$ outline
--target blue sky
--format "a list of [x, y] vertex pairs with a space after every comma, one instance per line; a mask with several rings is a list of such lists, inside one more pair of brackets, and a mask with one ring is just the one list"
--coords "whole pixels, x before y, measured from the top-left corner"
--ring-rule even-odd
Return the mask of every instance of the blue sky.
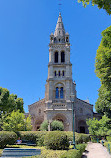
[[[54, 32], [59, 12], [58, 7], [58, 0], [0, 0], [0, 67], [1, 65], [0, 74], [0, 86], [9, 89], [10, 93], [16, 94], [24, 99], [24, 107], [26, 112], [28, 112], [28, 105], [34, 103], [40, 99], [44, 98], [45, 90], [45, 85], [47, 77], [48, 69], [47, 67], [48, 63], [48, 51], [49, 37], [51, 32]], [[71, 61], [73, 65], [72, 69], [73, 73], [73, 80], [75, 80], [77, 85], [77, 97], [84, 100], [88, 98], [91, 104], [95, 104], [98, 97], [98, 90], [100, 86], [100, 80], [96, 77], [94, 64], [95, 62], [96, 50], [97, 50], [101, 40], [101, 32], [109, 26], [111, 25], [111, 18], [104, 10], [100, 10], [95, 6], [94, 8], [90, 5], [85, 8], [80, 4], [77, 3], [77, 0], [69, 0], [67, 1], [62, 1], [61, 14], [62, 12], [63, 21], [66, 32], [69, 32], [70, 36], [71, 50]]]

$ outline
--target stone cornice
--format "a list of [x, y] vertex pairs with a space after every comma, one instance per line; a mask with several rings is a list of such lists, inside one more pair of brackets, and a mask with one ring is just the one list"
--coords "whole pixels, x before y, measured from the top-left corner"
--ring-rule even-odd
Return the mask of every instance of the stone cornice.
[[65, 81], [72, 81], [72, 78], [68, 77], [64, 77], [66, 78], [62, 78], [58, 80], [55, 78], [48, 78], [46, 81], [46, 82], [51, 81], [62, 81], [60, 82]]
[[66, 48], [71, 46], [70, 43], [65, 44], [67, 43], [51, 43], [50, 42], [49, 47], [54, 48], [62, 48], [60, 47], [64, 48], [62, 47]]
[[51, 111], [72, 111], [72, 109], [48, 109], [44, 110], [44, 112]]
[[60, 67], [65, 66], [72, 66], [72, 64], [70, 63], [55, 63], [50, 62], [48, 63], [48, 67], [51, 66], [57, 66], [59, 67], [62, 66]]

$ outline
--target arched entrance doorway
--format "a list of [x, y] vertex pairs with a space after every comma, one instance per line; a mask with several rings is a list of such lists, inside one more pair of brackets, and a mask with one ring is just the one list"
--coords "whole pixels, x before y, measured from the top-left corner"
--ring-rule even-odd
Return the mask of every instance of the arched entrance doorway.
[[42, 125], [43, 120], [36, 120], [35, 125], [35, 130], [38, 131], [40, 127], [41, 123]]
[[78, 127], [79, 133], [86, 133], [86, 126], [87, 126], [85, 121], [84, 120], [80, 120], [78, 123]]
[[56, 120], [61, 121], [64, 125], [64, 131], [68, 131], [69, 129], [69, 123], [67, 122], [67, 118], [65, 117], [66, 116], [60, 113], [56, 114], [52, 119], [52, 120]]

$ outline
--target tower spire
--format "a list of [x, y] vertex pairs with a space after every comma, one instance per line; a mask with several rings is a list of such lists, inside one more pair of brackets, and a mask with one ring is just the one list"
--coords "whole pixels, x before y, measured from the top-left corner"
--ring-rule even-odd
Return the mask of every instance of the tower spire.
[[61, 12], [59, 12], [59, 16], [58, 19], [55, 30], [54, 35], [55, 37], [60, 36], [65, 36], [65, 31], [64, 26], [62, 20]]

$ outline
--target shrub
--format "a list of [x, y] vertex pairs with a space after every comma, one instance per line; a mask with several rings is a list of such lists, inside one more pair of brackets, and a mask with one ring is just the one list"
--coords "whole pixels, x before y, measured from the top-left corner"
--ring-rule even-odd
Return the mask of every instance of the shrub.
[[47, 148], [48, 149], [59, 150], [63, 150], [68, 149], [69, 145], [69, 140], [68, 142], [67, 136], [64, 132], [58, 131], [54, 131], [47, 133], [47, 135], [45, 137], [44, 143]]
[[[21, 137], [22, 140], [27, 140], [35, 143], [39, 146], [44, 146], [44, 142], [45, 136], [47, 133], [51, 133], [48, 131], [21, 131], [16, 133], [19, 135], [17, 136]], [[90, 135], [86, 134], [75, 133], [75, 136], [76, 144], [79, 144], [84, 142], [88, 142], [89, 140], [89, 136]], [[68, 136], [67, 137], [68, 141], [72, 141], [73, 139], [73, 132], [66, 131], [68, 132], [64, 131], [62, 131], [60, 132], [64, 134]], [[52, 132], [54, 132], [53, 130]]]
[[40, 130], [43, 131], [48, 131], [48, 121], [46, 120], [44, 121], [43, 122], [40, 127]]
[[80, 144], [76, 145], [77, 150], [79, 150], [81, 154], [82, 156], [82, 154], [85, 150], [86, 146], [86, 144]]
[[111, 151], [111, 142], [105, 142], [104, 145], [109, 151], [108, 147], [108, 143], [110, 146], [110, 153]]
[[82, 140], [82, 144], [83, 142], [87, 143], [90, 139], [90, 135], [88, 134], [81, 134]]
[[[90, 135], [89, 134], [85, 134], [77, 133], [75, 131], [75, 138], [76, 144], [79, 144], [85, 142], [85, 143], [89, 141], [90, 139]], [[66, 133], [68, 137], [69, 142], [70, 141], [73, 141], [73, 132], [68, 132], [70, 131], [64, 133]]]
[[7, 144], [12, 145], [15, 143], [16, 143], [17, 138], [17, 134], [13, 132], [1, 131], [0, 132], [0, 147], [3, 148], [7, 145]]
[[[52, 120], [51, 126], [51, 130], [54, 131], [58, 130], [63, 131], [64, 130], [64, 126], [62, 122], [60, 121], [54, 120], [53, 122]], [[46, 120], [41, 124], [40, 129], [42, 131], [48, 131], [48, 121]]]
[[71, 149], [73, 150], [70, 150], [62, 155], [62, 156], [59, 157], [61, 158], [81, 158], [81, 154], [79, 150]]
[[39, 132], [37, 133], [36, 144], [39, 146], [44, 146], [44, 140], [46, 133], [47, 132], [41, 132], [43, 133]]
[[111, 136], [107, 136], [106, 138], [108, 142], [111, 142]]
[[62, 131], [64, 130], [64, 126], [62, 122], [60, 121], [54, 120], [51, 124], [51, 130], [53, 131], [57, 130]]
[[44, 141], [44, 136], [48, 133], [45, 131], [21, 131], [17, 133], [19, 137], [21, 137], [22, 140], [27, 140], [35, 143], [39, 146], [43, 146], [44, 144], [43, 145]]
[[68, 151], [61, 156], [59, 157], [62, 158], [81, 158], [82, 154], [85, 150], [86, 146], [85, 144], [80, 144], [76, 146], [77, 150], [73, 149]]

